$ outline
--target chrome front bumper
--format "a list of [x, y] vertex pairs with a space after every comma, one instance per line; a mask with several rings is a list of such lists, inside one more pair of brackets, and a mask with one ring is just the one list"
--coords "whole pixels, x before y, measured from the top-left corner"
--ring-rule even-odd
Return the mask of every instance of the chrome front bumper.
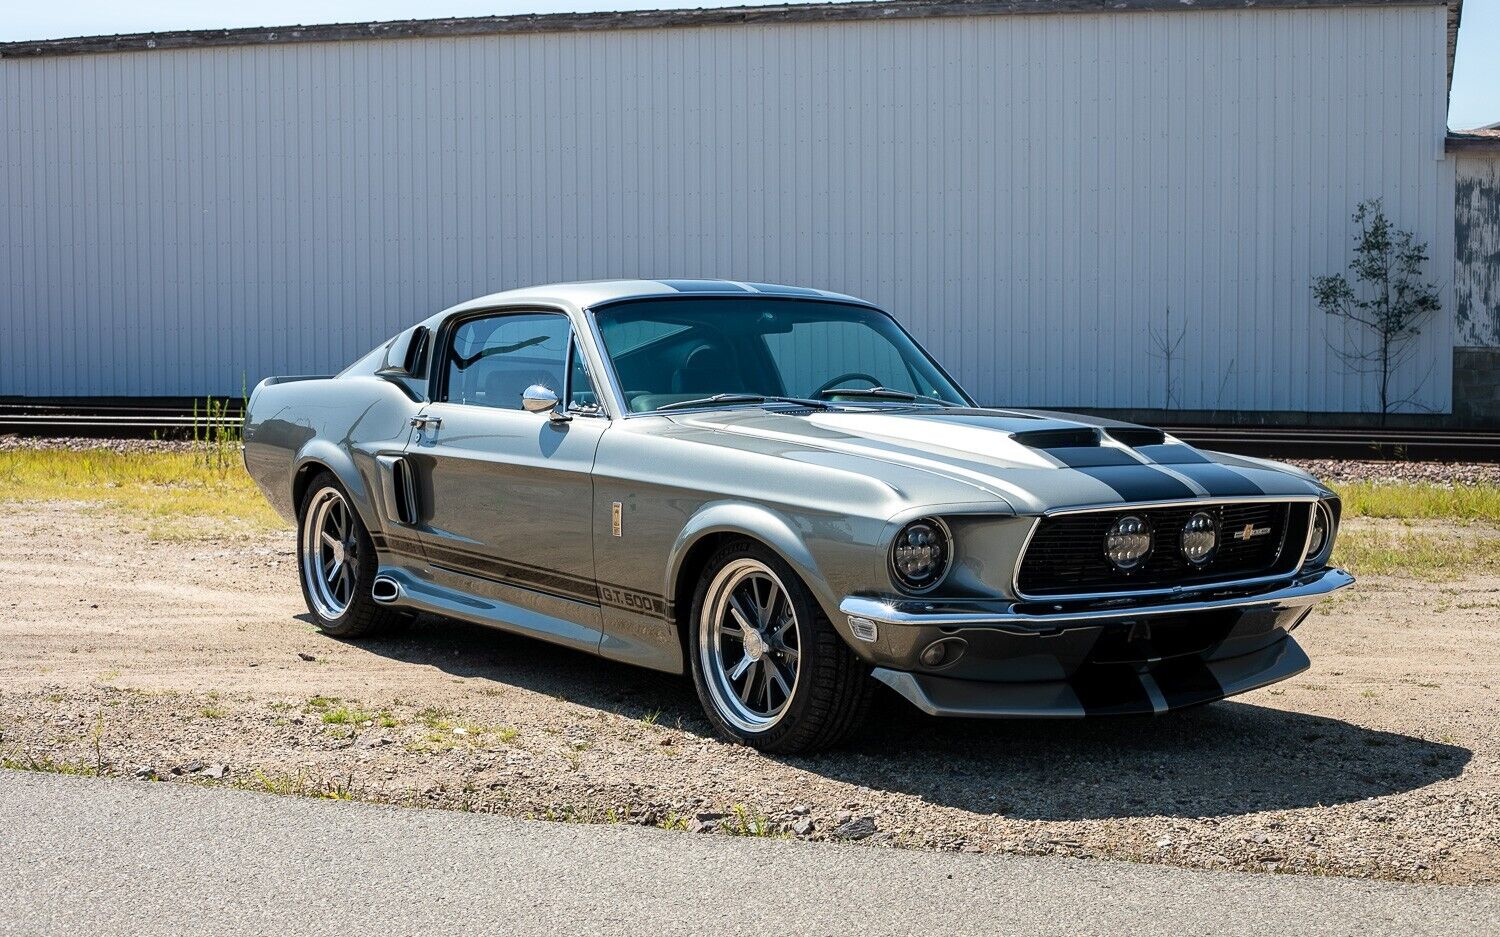
[[[957, 601], [848, 597], [840, 605], [851, 646], [871, 665], [873, 675], [929, 714], [977, 717], [1077, 717], [1102, 714], [1151, 714], [1208, 702], [1282, 680], [1308, 668], [1308, 658], [1291, 635], [1319, 600], [1353, 583], [1353, 577], [1340, 569], [1328, 569], [1258, 587], [1221, 587], [1171, 595], [1063, 603], [990, 601]], [[960, 650], [935, 667], [923, 666], [922, 649], [944, 642]]]
[[1043, 602], [939, 602], [916, 599], [850, 596], [841, 601], [840, 610], [847, 618], [863, 619], [881, 625], [951, 629], [984, 628], [1026, 635], [1053, 632], [1070, 627], [1088, 627], [1113, 620], [1129, 620], [1160, 616], [1173, 616], [1226, 609], [1292, 609], [1309, 607], [1332, 593], [1355, 583], [1354, 577], [1342, 569], [1330, 568], [1258, 589], [1197, 590], [1172, 597], [1154, 596], [1148, 599], [1118, 599], [1094, 602], [1051, 603]]

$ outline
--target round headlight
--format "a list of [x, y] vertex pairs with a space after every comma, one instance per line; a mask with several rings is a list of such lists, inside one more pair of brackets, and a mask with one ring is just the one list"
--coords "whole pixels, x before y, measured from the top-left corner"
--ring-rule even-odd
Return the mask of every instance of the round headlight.
[[1143, 518], [1133, 515], [1128, 515], [1117, 520], [1106, 534], [1104, 542], [1104, 554], [1115, 568], [1123, 571], [1138, 567], [1149, 554], [1152, 548], [1152, 534], [1150, 526]]
[[951, 557], [950, 536], [940, 520], [923, 518], [909, 523], [897, 535], [891, 548], [891, 567], [893, 576], [901, 587], [910, 592], [924, 592], [936, 586], [946, 573]]
[[1207, 512], [1198, 512], [1191, 516], [1182, 529], [1180, 547], [1183, 557], [1189, 562], [1195, 565], [1201, 565], [1208, 562], [1214, 555], [1217, 545], [1217, 524], [1213, 516]]
[[1322, 565], [1328, 558], [1332, 544], [1333, 519], [1331, 509], [1327, 503], [1321, 501], [1315, 506], [1309, 538], [1305, 565]]

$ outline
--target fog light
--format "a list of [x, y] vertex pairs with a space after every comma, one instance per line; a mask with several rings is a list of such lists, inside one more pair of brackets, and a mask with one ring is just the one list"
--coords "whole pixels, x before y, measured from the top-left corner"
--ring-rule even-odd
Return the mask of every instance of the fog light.
[[1124, 571], [1138, 567], [1150, 553], [1152, 546], [1152, 534], [1150, 526], [1143, 518], [1133, 515], [1128, 515], [1117, 520], [1106, 534], [1104, 542], [1104, 554], [1115, 568]]
[[920, 652], [918, 658], [923, 667], [934, 668], [956, 662], [963, 654], [967, 647], [967, 643], [963, 638], [949, 637], [935, 641]]
[[1206, 512], [1197, 512], [1189, 519], [1182, 530], [1180, 547], [1183, 557], [1197, 566], [1208, 562], [1214, 555], [1217, 544], [1217, 525], [1213, 516]]

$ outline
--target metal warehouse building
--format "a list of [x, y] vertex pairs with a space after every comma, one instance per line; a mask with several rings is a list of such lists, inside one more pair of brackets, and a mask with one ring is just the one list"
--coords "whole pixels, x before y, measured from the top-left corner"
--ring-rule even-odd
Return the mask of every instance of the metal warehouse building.
[[[1394, 221], [1428, 243], [1445, 304], [1397, 381], [1418, 412], [1454, 413], [1453, 387], [1495, 381], [1494, 270], [1476, 250], [1457, 287], [1455, 163], [1445, 126], [1459, 0], [1008, 0], [905, 2], [515, 17], [120, 36], [0, 45], [0, 397], [169, 396], [233, 393], [269, 374], [331, 372], [407, 323], [475, 294], [546, 281], [625, 276], [713, 277], [812, 285], [865, 296], [892, 309], [983, 402], [1056, 407], [1234, 412], [1368, 412], [1378, 408], [1374, 377], [1352, 373], [1337, 351], [1344, 337], [1313, 305], [1311, 278], [1346, 268], [1358, 201], [1380, 196]], [[1500, 182], [1481, 167], [1473, 217], [1489, 218]], [[1490, 159], [1482, 139], [1464, 158]]]

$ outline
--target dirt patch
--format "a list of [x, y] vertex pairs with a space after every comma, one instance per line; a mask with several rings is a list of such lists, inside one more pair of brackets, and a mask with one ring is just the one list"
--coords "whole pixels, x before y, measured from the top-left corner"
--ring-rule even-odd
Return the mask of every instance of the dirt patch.
[[943, 721], [885, 697], [867, 732], [846, 750], [807, 758], [770, 758], [712, 736], [688, 683], [485, 629], [427, 618], [399, 638], [353, 645], [322, 637], [307, 623], [297, 588], [290, 534], [192, 544], [152, 542], [101, 510], [78, 505], [0, 506], [0, 752], [7, 762], [584, 821], [612, 821], [953, 850], [1104, 856], [1200, 867], [1299, 871], [1468, 883], [1500, 882], [1500, 579], [1474, 578], [1438, 585], [1393, 579], [1369, 580], [1316, 613], [1298, 633], [1315, 667], [1289, 683], [1200, 709], [1157, 718], [1072, 723]]

